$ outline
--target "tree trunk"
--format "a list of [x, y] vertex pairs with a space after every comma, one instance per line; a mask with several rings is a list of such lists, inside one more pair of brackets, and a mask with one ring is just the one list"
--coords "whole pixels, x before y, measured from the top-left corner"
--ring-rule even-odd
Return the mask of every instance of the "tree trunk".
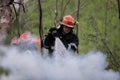
[[[19, 5], [18, 12], [18, 16], [17, 14], [19, 23], [18, 30], [19, 28], [18, 32], [19, 36], [22, 32], [22, 18], [24, 10], [23, 12], [23, 6], [21, 5]], [[19, 3], [22, 4], [23, 4], [23, 1], [25, 0], [19, 0]]]
[[118, 6], [119, 18], [120, 20], [120, 0], [118, 0]]
[[1, 0], [0, 4], [1, 2], [0, 7], [0, 45], [3, 44], [5, 44], [5, 41], [7, 37], [7, 31], [10, 27], [12, 22], [13, 17], [12, 19], [12, 11], [10, 6], [8, 5], [9, 1], [10, 0]]

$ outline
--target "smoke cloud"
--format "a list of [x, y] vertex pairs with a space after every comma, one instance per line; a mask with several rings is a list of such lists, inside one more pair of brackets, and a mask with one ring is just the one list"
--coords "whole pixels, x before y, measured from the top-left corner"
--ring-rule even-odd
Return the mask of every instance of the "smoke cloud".
[[[111, 69], [107, 70], [108, 63], [106, 60], [106, 58], [107, 56], [101, 52], [97, 52], [93, 51], [90, 52], [85, 55], [78, 55], [68, 54], [63, 56], [59, 55], [57, 55], [52, 58], [47, 57], [43, 57], [39, 54], [41, 53], [35, 54], [33, 54], [28, 51], [25, 51], [24, 53], [21, 51], [17, 50], [17, 48], [11, 47], [0, 47], [0, 52], [2, 51], [5, 55], [2, 57], [0, 57], [1, 63], [0, 61], [0, 66], [8, 70], [10, 70], [10, 74], [8, 76], [2, 75], [0, 80], [120, 80], [120, 73], [118, 72], [116, 72]], [[56, 50], [54, 54], [56, 54], [60, 52], [61, 48], [60, 46], [59, 49]], [[57, 45], [59, 45], [58, 43]]]

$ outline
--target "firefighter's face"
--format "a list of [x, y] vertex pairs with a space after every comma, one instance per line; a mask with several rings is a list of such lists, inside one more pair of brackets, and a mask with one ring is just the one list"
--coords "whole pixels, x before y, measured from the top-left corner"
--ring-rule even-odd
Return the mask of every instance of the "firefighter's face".
[[72, 29], [66, 26], [64, 26], [63, 29], [64, 33], [66, 34], [70, 32], [71, 30]]

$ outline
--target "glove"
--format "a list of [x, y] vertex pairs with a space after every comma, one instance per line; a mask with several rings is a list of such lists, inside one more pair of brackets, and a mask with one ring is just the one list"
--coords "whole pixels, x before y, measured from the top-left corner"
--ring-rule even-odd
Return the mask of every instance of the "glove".
[[71, 50], [75, 52], [77, 49], [77, 48], [76, 44], [72, 43], [68, 44], [68, 50], [71, 51]]
[[60, 36], [58, 32], [56, 31], [58, 30], [54, 30], [53, 32], [52, 30], [52, 35], [55, 37], [59, 37]]

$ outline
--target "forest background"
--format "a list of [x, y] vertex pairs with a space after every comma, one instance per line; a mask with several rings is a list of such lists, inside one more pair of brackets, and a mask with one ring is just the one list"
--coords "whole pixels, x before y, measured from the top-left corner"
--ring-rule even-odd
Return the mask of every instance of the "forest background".
[[[44, 32], [43, 36], [47, 35], [49, 29], [52, 27], [57, 26], [55, 27], [59, 26], [60, 21], [64, 15], [68, 15], [69, 14], [75, 17], [75, 20], [78, 21], [78, 27], [75, 27], [75, 28], [74, 32], [78, 35], [80, 43], [79, 45], [79, 49], [78, 50], [79, 54], [84, 54], [92, 50], [96, 51], [100, 51], [108, 55], [108, 61], [110, 62], [109, 67], [115, 70], [120, 71], [120, 63], [119, 65], [120, 59], [120, 35], [120, 21], [119, 17], [118, 4], [117, 0], [80, 0], [80, 5], [79, 12], [79, 16], [77, 16], [78, 10], [77, 11], [78, 6], [78, 2], [79, 0], [41, 0], [42, 10], [42, 16], [43, 34]], [[17, 33], [22, 33], [25, 31], [29, 31], [39, 37], [39, 18], [38, 1], [36, 0], [29, 0], [24, 4], [25, 10], [25, 14], [23, 11], [19, 10], [17, 11], [19, 14], [14, 20], [11, 27], [8, 31], [8, 36], [6, 42], [6, 44], [10, 44], [11, 39], [14, 37], [20, 35]], [[15, 13], [13, 13], [13, 14], [15, 18]]]

